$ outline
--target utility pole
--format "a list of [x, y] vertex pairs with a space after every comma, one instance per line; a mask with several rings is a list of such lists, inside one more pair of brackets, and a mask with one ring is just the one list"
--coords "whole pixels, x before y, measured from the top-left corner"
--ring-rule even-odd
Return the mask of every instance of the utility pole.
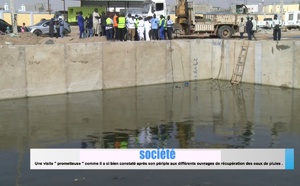
[[283, 8], [284, 0], [281, 0], [280, 3], [280, 16], [279, 20], [282, 21], [283, 13]]
[[50, 9], [50, 0], [48, 0], [48, 7], [47, 5], [48, 9], [49, 15], [51, 14]]
[[15, 0], [10, 0], [11, 14], [11, 19], [12, 29], [13, 33], [17, 33], [18, 32], [17, 27], [17, 15], [15, 11]]
[[66, 20], [65, 11], [65, 0], [61, 0], [63, 1], [63, 9], [64, 13], [63, 11], [63, 16], [64, 20]]

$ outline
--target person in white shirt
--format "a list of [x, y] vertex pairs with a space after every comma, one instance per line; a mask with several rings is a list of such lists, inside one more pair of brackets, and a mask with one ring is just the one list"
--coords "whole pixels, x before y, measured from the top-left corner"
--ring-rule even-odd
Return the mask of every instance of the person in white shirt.
[[167, 16], [167, 35], [169, 40], [172, 40], [173, 24], [175, 23], [170, 19], [170, 16]]
[[245, 25], [244, 20], [245, 19], [241, 18], [241, 23], [240, 21], [239, 25], [240, 39], [243, 39], [243, 36], [245, 32]]
[[257, 30], [257, 22], [254, 18], [253, 20], [253, 17], [251, 17], [252, 25], [253, 23], [252, 31], [252, 35], [255, 40], [257, 40], [254, 34]]
[[150, 37], [151, 23], [149, 22], [149, 18], [146, 17], [144, 20], [145, 30], [145, 35], [146, 41], [150, 41]]
[[127, 34], [128, 32], [128, 36], [127, 41], [134, 41], [135, 35], [135, 21], [134, 16], [133, 16], [129, 13], [126, 20], [126, 25], [128, 30]]
[[281, 35], [280, 20], [279, 21], [278, 17], [275, 13], [273, 23], [274, 26], [273, 31], [273, 39], [275, 40], [279, 40], [281, 39]]
[[96, 9], [95, 7], [93, 14], [93, 32], [95, 35], [99, 35], [99, 31], [98, 27], [99, 21], [98, 20], [100, 17], [98, 11], [97, 7]]
[[140, 17], [138, 18], [139, 22], [138, 20], [137, 31], [139, 36], [139, 40], [144, 40], [144, 32], [145, 30], [144, 21], [142, 17]]

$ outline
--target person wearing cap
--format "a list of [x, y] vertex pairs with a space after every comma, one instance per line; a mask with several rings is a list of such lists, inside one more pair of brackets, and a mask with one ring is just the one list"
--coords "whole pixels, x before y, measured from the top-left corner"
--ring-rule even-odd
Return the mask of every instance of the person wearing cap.
[[252, 40], [252, 30], [253, 26], [252, 22], [248, 16], [247, 18], [246, 27], [246, 31], [248, 36], [248, 40]]
[[281, 35], [280, 20], [279, 22], [277, 14], [274, 15], [273, 26], [274, 24], [273, 33], [273, 39], [275, 40], [279, 40], [281, 39]]

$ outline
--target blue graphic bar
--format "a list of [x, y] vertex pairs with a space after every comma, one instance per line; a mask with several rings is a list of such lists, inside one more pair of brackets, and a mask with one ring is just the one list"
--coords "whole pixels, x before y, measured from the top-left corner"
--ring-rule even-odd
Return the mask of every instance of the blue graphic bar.
[[294, 149], [285, 149], [285, 169], [288, 170], [294, 170]]

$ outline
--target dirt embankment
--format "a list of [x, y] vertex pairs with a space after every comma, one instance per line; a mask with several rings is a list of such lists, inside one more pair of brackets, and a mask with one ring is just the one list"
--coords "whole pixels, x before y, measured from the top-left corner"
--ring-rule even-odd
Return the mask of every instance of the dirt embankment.
[[76, 43], [80, 43], [97, 42], [101, 42], [106, 41], [106, 37], [100, 37], [96, 36], [88, 38], [80, 39], [79, 40], [79, 36], [78, 27], [72, 27], [72, 32], [63, 38], [59, 38], [53, 37], [55, 38], [51, 38], [48, 36], [37, 36], [34, 34], [29, 32], [23, 33], [12, 34], [0, 35], [0, 45], [31, 45], [50, 44], [55, 44]]

